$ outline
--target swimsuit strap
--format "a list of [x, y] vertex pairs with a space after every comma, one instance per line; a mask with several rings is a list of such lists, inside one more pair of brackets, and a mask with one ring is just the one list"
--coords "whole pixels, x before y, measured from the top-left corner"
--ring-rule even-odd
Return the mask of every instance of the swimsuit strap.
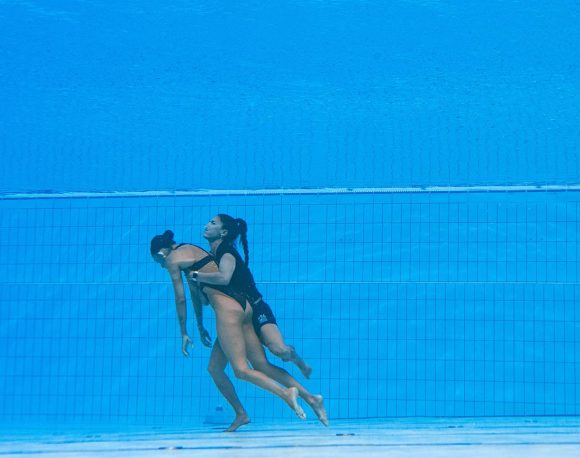
[[199, 270], [209, 263], [213, 261], [213, 256], [209, 255], [196, 262], [192, 265], [182, 270], [187, 271], [195, 271]]
[[[183, 269], [182, 270], [182, 271], [187, 272], [195, 271], [199, 270], [209, 263], [210, 262], [214, 260], [213, 256], [209, 254], [207, 256], [201, 259], [190, 266]], [[177, 249], [183, 246], [188, 245], [193, 245], [189, 243], [180, 243], [173, 249]]]

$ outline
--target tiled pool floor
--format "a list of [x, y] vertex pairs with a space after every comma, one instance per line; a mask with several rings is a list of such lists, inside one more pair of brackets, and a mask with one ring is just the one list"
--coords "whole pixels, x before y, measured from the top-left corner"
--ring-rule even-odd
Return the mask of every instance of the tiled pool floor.
[[0, 457], [140, 457], [144, 458], [163, 457], [273, 457], [338, 457], [426, 457], [430, 458], [477, 457], [521, 457], [525, 458], [546, 457], [555, 458], [580, 457], [580, 417], [522, 417], [518, 418], [486, 418], [386, 419], [380, 420], [334, 421], [328, 429], [314, 422], [253, 423], [232, 434], [222, 433], [221, 428], [211, 425], [196, 426], [192, 428], [180, 427], [123, 427], [123, 431], [104, 427], [67, 429], [63, 428], [19, 430], [8, 428], [1, 431]]

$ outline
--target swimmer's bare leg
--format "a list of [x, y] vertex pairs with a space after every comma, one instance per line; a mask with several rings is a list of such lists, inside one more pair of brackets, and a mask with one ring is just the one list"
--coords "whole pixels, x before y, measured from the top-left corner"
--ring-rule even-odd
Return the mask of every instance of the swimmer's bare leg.
[[294, 363], [298, 368], [306, 379], [309, 379], [312, 372], [312, 369], [302, 358], [295, 350], [293, 346], [290, 346], [291, 350], [292, 350], [291, 357], [290, 361]]
[[264, 343], [272, 353], [286, 362], [290, 361], [295, 364], [304, 376], [304, 377], [308, 379], [312, 373], [312, 369], [302, 358], [296, 351], [294, 347], [286, 344], [282, 335], [277, 325], [275, 324], [270, 323], [263, 325], [260, 329], [261, 337]]
[[212, 349], [208, 370], [217, 388], [226, 399], [236, 413], [236, 417], [228, 428], [223, 432], [234, 432], [240, 427], [247, 424], [251, 421], [241, 402], [238, 397], [234, 387], [231, 381], [225, 372], [228, 361], [217, 338]]
[[312, 409], [321, 423], [325, 426], [329, 425], [327, 414], [324, 405], [324, 398], [320, 395], [313, 395], [286, 371], [282, 368], [274, 365], [268, 362], [262, 350], [262, 353], [253, 353], [249, 355], [252, 365], [262, 372], [266, 374], [273, 379], [285, 386], [294, 388], [298, 394]]
[[[322, 424], [327, 427], [329, 423], [327, 415], [324, 405], [324, 401], [322, 395], [313, 395], [290, 374], [282, 368], [274, 365], [269, 362], [266, 357], [263, 349], [261, 346], [247, 353], [253, 367], [270, 377], [279, 383], [287, 387], [292, 388], [297, 391], [298, 395], [311, 407]], [[293, 405], [289, 405], [294, 408]]]
[[241, 309], [235, 300], [223, 295], [216, 303], [212, 302], [217, 318], [217, 328], [218, 338], [223, 351], [232, 367], [237, 378], [251, 383], [278, 396], [288, 404], [299, 418], [304, 419], [305, 415], [297, 400], [299, 391], [295, 388], [283, 388], [272, 379], [258, 370], [249, 367], [247, 359], [251, 353], [264, 351], [252, 325], [252, 309], [248, 302], [245, 310]]

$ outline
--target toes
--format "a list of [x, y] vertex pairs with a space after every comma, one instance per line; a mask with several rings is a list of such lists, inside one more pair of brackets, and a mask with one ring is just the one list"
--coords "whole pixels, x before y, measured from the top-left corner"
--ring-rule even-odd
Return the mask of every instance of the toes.
[[306, 419], [306, 415], [302, 408], [300, 406], [296, 406], [298, 407], [294, 409], [296, 414], [301, 420], [305, 420]]
[[315, 398], [315, 402], [313, 406], [313, 410], [314, 410], [319, 420], [324, 426], [328, 426], [329, 422], [328, 423], [327, 413], [324, 406], [323, 401], [323, 397], [320, 395], [316, 395]]

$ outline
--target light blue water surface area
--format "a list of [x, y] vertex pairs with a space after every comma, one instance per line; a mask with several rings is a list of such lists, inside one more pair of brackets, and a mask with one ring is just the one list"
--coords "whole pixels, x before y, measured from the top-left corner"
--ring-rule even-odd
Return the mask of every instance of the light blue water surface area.
[[149, 0], [116, 2], [104, 0], [1, 0], [0, 5], [0, 114], [2, 167], [0, 171], [0, 190], [117, 190], [349, 186], [461, 185], [578, 182], [580, 56], [580, 4], [575, 0], [479, 0], [302, 0], [267, 2], [255, 0]]

